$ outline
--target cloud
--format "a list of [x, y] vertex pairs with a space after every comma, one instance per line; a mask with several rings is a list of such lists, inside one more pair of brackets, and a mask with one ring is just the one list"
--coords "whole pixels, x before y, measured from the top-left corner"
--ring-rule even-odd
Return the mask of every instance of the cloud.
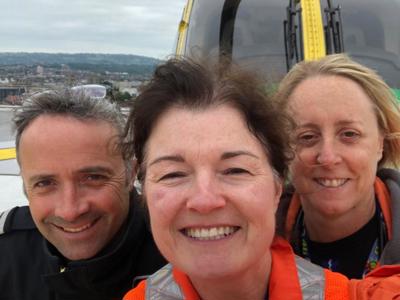
[[1, 40], [0, 51], [23, 51], [66, 52], [70, 53], [83, 52], [112, 53], [121, 53], [136, 54], [163, 58], [173, 52], [173, 46], [179, 22], [186, 0], [157, 0], [153, 1], [143, 0], [67, 0], [13, 0], [2, 7], [2, 17], [0, 31]]

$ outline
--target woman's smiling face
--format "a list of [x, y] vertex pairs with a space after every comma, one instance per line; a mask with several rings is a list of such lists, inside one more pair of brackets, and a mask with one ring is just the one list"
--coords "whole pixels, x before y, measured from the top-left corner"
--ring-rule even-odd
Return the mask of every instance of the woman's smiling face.
[[280, 181], [270, 166], [266, 152], [259, 140], [250, 132], [244, 119], [238, 111], [227, 105], [221, 105], [199, 110], [173, 108], [164, 113], [156, 123], [147, 142], [144, 164], [145, 174], [143, 187], [151, 218], [151, 226], [156, 243], [167, 260], [193, 278], [222, 278], [226, 276], [238, 276], [251, 269], [258, 270], [269, 265], [269, 250], [275, 231], [275, 213], [282, 189]]
[[379, 161], [382, 157], [383, 145], [383, 135], [379, 129], [376, 115], [371, 100], [359, 85], [352, 80], [339, 76], [325, 76], [312, 77], [300, 83], [289, 98], [289, 108], [297, 126], [295, 133], [296, 157], [291, 164], [292, 181], [302, 200], [303, 207], [308, 214], [316, 213], [328, 217], [336, 217], [347, 214], [354, 214], [354, 218], [369, 202], [369, 208], [374, 206], [370, 204], [374, 199], [374, 191], [373, 186]]

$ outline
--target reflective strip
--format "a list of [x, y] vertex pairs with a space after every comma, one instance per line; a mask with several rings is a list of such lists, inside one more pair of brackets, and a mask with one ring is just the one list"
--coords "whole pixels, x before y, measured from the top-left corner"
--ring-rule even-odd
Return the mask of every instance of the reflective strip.
[[0, 235], [4, 233], [5, 227], [4, 229], [5, 225], [5, 224], [7, 217], [11, 211], [13, 209], [9, 209], [9, 210], [1, 212], [0, 215]]
[[146, 285], [146, 300], [173, 300], [184, 299], [184, 295], [182, 293], [180, 287], [176, 283], [172, 274], [172, 264], [168, 264], [162, 268], [154, 274], [150, 276], [147, 280]]
[[315, 265], [304, 259], [300, 257], [296, 256], [295, 258], [297, 270], [303, 297], [303, 299], [312, 300], [323, 300], [325, 297], [325, 276], [323, 268], [319, 266]]
[[[323, 268], [313, 264], [302, 258], [296, 256], [295, 260], [302, 293], [302, 300], [325, 300], [325, 276]], [[171, 264], [168, 264], [147, 279], [146, 285], [145, 298], [147, 300], [173, 300], [184, 299], [184, 295], [182, 293], [180, 288], [176, 283], [172, 274], [172, 268]]]
[[16, 159], [16, 150], [13, 146], [12, 148], [6, 148], [0, 149], [0, 160]]

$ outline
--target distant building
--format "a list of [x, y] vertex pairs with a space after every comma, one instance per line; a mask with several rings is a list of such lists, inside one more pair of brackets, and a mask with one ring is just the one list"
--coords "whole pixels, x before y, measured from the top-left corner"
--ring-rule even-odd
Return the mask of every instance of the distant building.
[[[5, 104], [10, 104], [14, 102], [18, 103], [20, 100], [22, 94], [25, 93], [25, 88], [21, 87], [0, 87], [0, 103]], [[12, 97], [10, 96], [16, 96], [16, 98]]]
[[71, 71], [70, 67], [69, 66], [65, 64], [61, 64], [61, 72], [67, 72], [67, 73]]
[[42, 66], [38, 65], [36, 69], [36, 73], [39, 75], [43, 75], [44, 73], [44, 68]]
[[8, 95], [4, 101], [4, 104], [13, 105], [18, 105], [22, 104], [22, 100], [21, 96], [12, 95]]
[[138, 92], [137, 88], [132, 87], [130, 88], [122, 88], [119, 90], [123, 93], [127, 92], [128, 93], [132, 96], [135, 97], [137, 96]]
[[143, 83], [139, 81], [129, 81], [125, 80], [123, 81], [114, 82], [115, 86], [123, 93], [127, 92], [128, 93], [132, 96], [136, 97], [138, 93], [138, 87]]
[[0, 84], [9, 84], [10, 80], [7, 78], [0, 78]]

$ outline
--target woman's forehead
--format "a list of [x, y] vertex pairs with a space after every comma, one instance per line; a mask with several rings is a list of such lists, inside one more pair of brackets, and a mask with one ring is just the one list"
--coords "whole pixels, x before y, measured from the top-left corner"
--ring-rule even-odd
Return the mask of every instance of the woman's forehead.
[[224, 105], [199, 111], [179, 108], [171, 109], [159, 119], [150, 136], [148, 141], [147, 154], [152, 155], [163, 151], [176, 152], [194, 152], [201, 153], [218, 149], [223, 152], [248, 151], [250, 148], [257, 152], [264, 151], [263, 146], [259, 141], [250, 131], [242, 115], [235, 109], [229, 106]]

